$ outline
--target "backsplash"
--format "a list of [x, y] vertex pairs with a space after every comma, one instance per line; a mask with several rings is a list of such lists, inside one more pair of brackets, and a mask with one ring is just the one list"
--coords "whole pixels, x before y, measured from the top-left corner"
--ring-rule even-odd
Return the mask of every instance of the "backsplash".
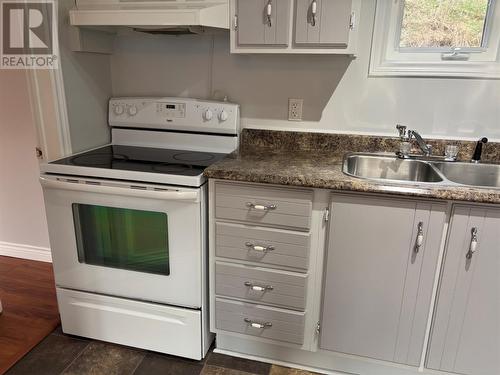
[[[290, 151], [319, 151], [330, 152], [341, 155], [347, 152], [388, 152], [397, 151], [399, 147], [399, 138], [395, 137], [370, 136], [360, 135], [283, 131], [279, 131], [259, 129], [253, 129], [245, 128], [242, 132], [241, 146], [242, 150], [248, 149], [263, 148], [267, 150], [273, 149], [277, 151], [289, 150]], [[433, 155], [444, 156], [444, 151], [447, 144], [457, 144], [459, 148], [458, 160], [470, 160], [473, 154], [477, 142], [467, 141], [425, 139], [426, 143], [432, 145], [433, 149]], [[482, 160], [500, 162], [500, 143], [492, 142], [485, 146]], [[414, 141], [412, 152], [421, 153]]]
[[[358, 53], [355, 59], [345, 56], [311, 55], [282, 56], [278, 54], [248, 55], [230, 54], [228, 34], [214, 36], [177, 36], [130, 34], [119, 35], [115, 42], [115, 53], [111, 56], [112, 96], [188, 96], [202, 98], [223, 99], [226, 95], [230, 101], [241, 105], [242, 126], [252, 128], [256, 127], [275, 130], [319, 131], [343, 133], [374, 134], [391, 137], [395, 133], [394, 124], [403, 124], [429, 138], [448, 138], [472, 140], [484, 136], [500, 142], [500, 129], [498, 125], [500, 94], [500, 80], [397, 77], [374, 77], [368, 75], [375, 5], [376, 0], [362, 0], [363, 4], [359, 20], [360, 34]], [[288, 98], [303, 98], [303, 121], [288, 122]]]

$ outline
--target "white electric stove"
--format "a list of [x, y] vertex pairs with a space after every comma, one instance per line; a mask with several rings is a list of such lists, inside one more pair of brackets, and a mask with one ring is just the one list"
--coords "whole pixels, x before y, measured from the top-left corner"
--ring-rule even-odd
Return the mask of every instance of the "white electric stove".
[[64, 332], [175, 355], [198, 359], [203, 358], [213, 339], [208, 327], [207, 240], [207, 188], [203, 170], [237, 148], [239, 131], [239, 106], [231, 103], [175, 98], [113, 98], [109, 104], [109, 123], [112, 133], [112, 144], [64, 158], [42, 166], [41, 182], [44, 193], [59, 307]]
[[237, 148], [239, 124], [239, 105], [222, 102], [214, 102], [174, 98], [115, 98], [110, 100], [109, 109], [109, 124], [112, 130], [112, 144], [68, 157], [45, 165], [43, 171], [49, 173], [170, 184], [184, 186], [199, 187], [204, 183], [203, 170]]

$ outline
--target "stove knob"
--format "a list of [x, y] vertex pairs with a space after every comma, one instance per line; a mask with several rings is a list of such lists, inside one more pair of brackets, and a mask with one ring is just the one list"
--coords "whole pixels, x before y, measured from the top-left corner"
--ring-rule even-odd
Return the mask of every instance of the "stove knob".
[[136, 106], [134, 105], [131, 106], [127, 108], [129, 109], [127, 111], [130, 116], [135, 116], [137, 114], [138, 110]]
[[204, 118], [206, 121], [210, 121], [213, 117], [213, 112], [209, 109], [207, 109], [204, 113]]
[[113, 110], [115, 115], [120, 116], [118, 115], [122, 115], [124, 113], [124, 109], [123, 105], [119, 104], [118, 104], [116, 105], [115, 105]]
[[222, 123], [223, 122], [227, 120], [228, 120], [229, 115], [228, 114], [225, 110], [222, 110], [219, 115], [219, 119]]

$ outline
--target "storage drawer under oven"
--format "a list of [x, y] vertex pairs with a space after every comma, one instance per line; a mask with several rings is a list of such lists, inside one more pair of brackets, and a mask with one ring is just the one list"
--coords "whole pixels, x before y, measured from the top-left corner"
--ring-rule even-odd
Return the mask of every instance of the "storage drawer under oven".
[[69, 334], [101, 340], [135, 347], [199, 360], [203, 358], [202, 347], [202, 319], [200, 310], [187, 309], [101, 295], [65, 289], [57, 288], [57, 294], [58, 304], [61, 315], [63, 332]]

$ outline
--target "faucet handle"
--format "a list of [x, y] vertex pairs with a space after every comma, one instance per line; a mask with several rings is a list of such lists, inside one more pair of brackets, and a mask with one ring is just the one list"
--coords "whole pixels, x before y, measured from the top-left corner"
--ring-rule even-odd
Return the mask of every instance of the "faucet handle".
[[427, 149], [428, 149], [426, 157], [427, 156], [431, 156], [433, 151], [433, 145], [429, 144], [427, 144]]
[[483, 143], [484, 145], [488, 143], [488, 138], [484, 137], [477, 142], [473, 155], [473, 156], [471, 161], [475, 163], [479, 163], [481, 159], [483, 150]]
[[398, 124], [395, 126], [399, 133], [399, 138], [400, 136], [401, 140], [407, 140], [407, 126], [402, 125]]
[[477, 142], [479, 142], [485, 144], [487, 144], [489, 140], [487, 139], [489, 138], [483, 137]]

